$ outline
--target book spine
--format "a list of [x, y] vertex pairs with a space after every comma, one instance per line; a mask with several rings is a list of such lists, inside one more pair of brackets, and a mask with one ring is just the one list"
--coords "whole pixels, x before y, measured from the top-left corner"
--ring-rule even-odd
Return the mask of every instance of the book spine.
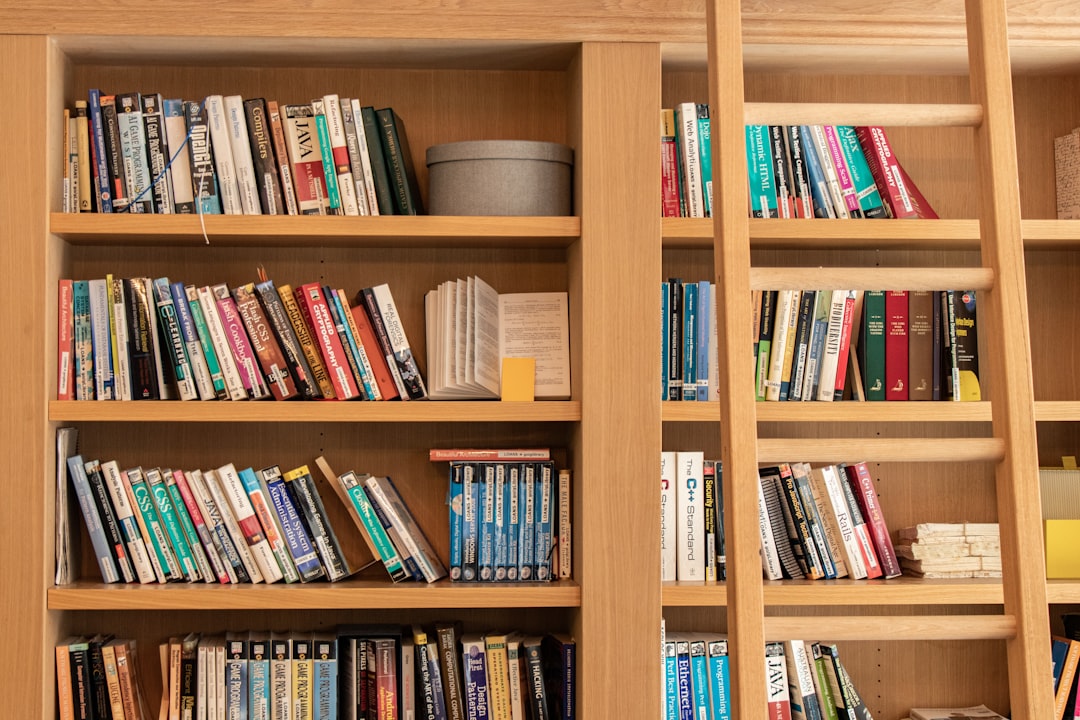
[[509, 512], [508, 469], [504, 463], [497, 463], [495, 467], [495, 494], [494, 501], [495, 527], [494, 550], [494, 580], [502, 582], [508, 579]]
[[135, 575], [140, 583], [150, 583], [155, 581], [156, 577], [132, 507], [123, 484], [118, 466], [115, 461], [108, 461], [100, 465], [105, 487], [115, 513], [117, 523], [121, 531]]
[[335, 637], [316, 633], [313, 642], [313, 677], [312, 681], [313, 707], [313, 720], [338, 720], [338, 670], [337, 643]]
[[279, 469], [275, 466], [261, 470], [270, 500], [279, 518], [284, 538], [302, 582], [307, 582], [321, 578], [325, 575], [316, 550], [309, 537], [302, 520], [287, 490]]
[[866, 291], [864, 298], [863, 332], [860, 351], [865, 394], [868, 401], [882, 401], [886, 399], [886, 386], [885, 365], [886, 361], [885, 348], [886, 311], [884, 291]]
[[869, 169], [880, 194], [893, 218], [902, 219], [919, 217], [909, 197], [901, 191], [898, 181], [899, 166], [894, 157], [883, 127], [861, 126], [855, 128], [857, 137], [865, 155]]
[[308, 283], [295, 290], [295, 298], [305, 320], [312, 330], [314, 340], [320, 352], [334, 390], [334, 396], [342, 401], [359, 397], [359, 389], [351, 372], [326, 299], [318, 283]]
[[768, 388], [768, 378], [770, 367], [772, 340], [775, 333], [776, 320], [775, 315], [778, 296], [778, 291], [763, 291], [762, 295], [755, 367], [755, 400], [760, 401], [765, 401]]
[[728, 648], [727, 639], [709, 639], [707, 644], [710, 696], [712, 705], [712, 720], [731, 720], [730, 705], [729, 706], [730, 686]]
[[433, 548], [412, 515], [390, 477], [368, 477], [364, 487], [372, 490], [371, 499], [387, 510], [393, 524], [398, 528], [409, 554], [415, 558], [427, 582], [433, 582], [447, 575], [446, 571]]
[[73, 345], [74, 385], [74, 400], [95, 400], [95, 374], [92, 336], [93, 336], [89, 281], [72, 281]]
[[660, 476], [661, 503], [660, 507], [661, 515], [660, 525], [661, 533], [661, 581], [673, 581], [677, 579], [677, 501], [676, 454], [672, 451], [665, 451], [661, 453]]
[[75, 385], [74, 335], [75, 331], [73, 293], [73, 281], [69, 279], [61, 279], [58, 283], [57, 311], [58, 317], [57, 344], [57, 400], [71, 400], [76, 398]]
[[237, 167], [232, 146], [232, 134], [223, 95], [209, 95], [205, 101], [210, 139], [213, 149], [213, 162], [216, 173], [223, 214], [238, 215], [245, 213], [242, 200]]
[[131, 199], [128, 193], [116, 105], [116, 97], [112, 95], [100, 95], [100, 101], [102, 122], [104, 133], [104, 150], [107, 161], [108, 172], [107, 176], [111, 187], [114, 212], [128, 212]]
[[161, 103], [162, 108], [165, 143], [171, 154], [166, 158], [171, 176], [171, 186], [174, 212], [178, 214], [191, 214], [195, 213], [194, 191], [190, 150], [186, 147], [189, 143], [186, 111], [183, 101], [178, 99], [163, 99]]
[[818, 401], [831, 401], [835, 399], [835, 387], [843, 336], [844, 318], [846, 308], [847, 292], [843, 290], [833, 290], [831, 294], [831, 300], [828, 313], [828, 324], [825, 337], [818, 383], [818, 390], [815, 396]]
[[100, 89], [90, 89], [88, 95], [87, 109], [88, 119], [88, 132], [90, 143], [90, 150], [93, 157], [93, 173], [98, 209], [100, 213], [114, 213], [112, 191], [105, 148], [104, 125], [100, 102], [101, 96]]
[[779, 468], [782, 497], [796, 534], [791, 535], [793, 545], [801, 549], [801, 553], [797, 552], [797, 557], [801, 557], [804, 571], [810, 579], [829, 578], [830, 574], [827, 569], [827, 563], [821, 556], [818, 544], [812, 530], [807, 508], [798, 489], [791, 466], [783, 463]]
[[705, 210], [699, 148], [700, 140], [697, 116], [697, 106], [693, 103], [679, 103], [675, 109], [677, 128], [677, 141], [682, 170], [682, 179], [689, 217], [706, 218]]
[[345, 319], [338, 293], [327, 285], [323, 285], [321, 290], [331, 317], [334, 324], [337, 336], [342, 346], [343, 354], [356, 384], [359, 398], [363, 400], [371, 399], [367, 392], [369, 385], [368, 379], [364, 375], [364, 367], [360, 358], [354, 337]]
[[407, 134], [403, 120], [392, 108], [384, 108], [376, 111], [387, 169], [397, 214], [410, 215], [423, 215], [424, 211], [415, 169], [408, 142]]
[[705, 580], [705, 541], [703, 470], [703, 453], [698, 451], [676, 453], [676, 475], [678, 518], [677, 541], [677, 579], [682, 580]]
[[381, 522], [360, 478], [354, 472], [350, 471], [341, 476], [340, 480], [369, 535], [383, 564], [394, 582], [406, 579], [407, 575], [400, 556]]
[[283, 204], [278, 214], [284, 214], [295, 215], [299, 214], [296, 196], [295, 183], [289, 158], [282, 119], [278, 103], [273, 100], [266, 100], [266, 115], [273, 151], [273, 160], [275, 164], [277, 177], [280, 182], [281, 200]]
[[262, 215], [258, 182], [256, 176], [243, 99], [237, 94], [222, 97], [222, 108], [224, 112], [224, 121], [235, 170], [239, 202], [243, 215]]
[[494, 508], [496, 504], [495, 487], [495, 464], [485, 463], [482, 467], [482, 474], [477, 480], [479, 491], [479, 500], [477, 504], [479, 540], [478, 542], [477, 579], [483, 582], [493, 581], [494, 572], [493, 561], [494, 547]]
[[249, 582], [250, 578], [221, 515], [223, 509], [219, 507], [201, 471], [194, 470], [187, 477], [190, 488], [209, 532], [214, 548], [221, 559], [229, 583]]
[[848, 576], [848, 570], [837, 545], [838, 540], [825, 520], [823, 514], [825, 510], [822, 499], [816, 494], [811, 478], [811, 466], [807, 463], [794, 463], [792, 467], [794, 480], [804, 512], [807, 518], [810, 530], [826, 573], [826, 578], [839, 578]]
[[201, 578], [179, 520], [176, 508], [173, 505], [162, 471], [156, 468], [146, 468], [145, 473], [146, 484], [153, 498], [162, 527], [179, 569], [185, 579], [192, 582]]
[[325, 214], [328, 206], [326, 183], [315, 115], [311, 105], [286, 105], [283, 109], [283, 127], [296, 195], [298, 212], [305, 215], [315, 214], [320, 215]]
[[154, 551], [151, 555], [152, 562], [156, 559], [157, 564], [166, 580], [184, 580], [185, 576], [172, 546], [159, 510], [157, 499], [150, 486], [147, 473], [141, 468], [137, 467], [128, 470], [122, 477], [126, 477], [135, 504], [139, 509], [149, 537], [148, 553], [151, 545]]
[[889, 290], [885, 295], [885, 362], [886, 400], [904, 401], [909, 399], [909, 388], [908, 365], [909, 358], [908, 339], [908, 291]]
[[462, 466], [461, 491], [462, 496], [461, 529], [461, 579], [465, 581], [479, 580], [479, 503], [482, 481], [482, 465], [469, 463]]
[[171, 294], [177, 322], [179, 328], [191, 374], [200, 398], [204, 400], [216, 400], [216, 392], [209, 368], [204, 354], [196, 325], [189, 305], [186, 288], [182, 282], [169, 283], [169, 289]]
[[835, 170], [845, 206], [851, 218], [860, 218], [864, 217], [856, 189], [853, 183], [845, 154], [835, 126], [827, 125], [821, 127], [825, 138], [830, 160]]
[[792, 173], [792, 187], [795, 203], [795, 215], [799, 218], [815, 218], [814, 204], [801, 133], [801, 126], [795, 125], [784, 126], [784, 138]]
[[777, 300], [775, 310], [774, 328], [770, 350], [768, 375], [766, 382], [765, 401], [779, 401], [781, 397], [781, 390], [783, 383], [783, 371], [786, 353], [792, 328], [792, 316], [797, 317], [798, 308], [796, 295], [797, 291], [787, 290], [780, 290], [777, 294]]
[[322, 360], [320, 352], [313, 339], [311, 327], [303, 311], [297, 301], [297, 296], [290, 285], [282, 285], [277, 291], [278, 297], [304, 357], [310, 370], [311, 381], [317, 385], [318, 395], [326, 399], [335, 399], [336, 395], [333, 384]]
[[792, 218], [796, 217], [795, 199], [789, 159], [785, 149], [783, 126], [775, 125], [769, 125], [768, 132], [770, 155], [776, 186], [778, 215], [782, 218]]
[[177, 482], [177, 476], [183, 478], [183, 470], [175, 470], [162, 472], [162, 479], [169, 494], [171, 503], [193, 560], [199, 579], [208, 583], [214, 582], [217, 577], [202, 546], [201, 540]]
[[[256, 558], [251, 548], [248, 536], [248, 531], [254, 536], [255, 528], [246, 523], [247, 527], [242, 526], [230, 496], [232, 492], [217, 470], [210, 469], [205, 472], [203, 476], [206, 489], [212, 498], [220, 519], [249, 581], [256, 584], [264, 582], [264, 578], [260, 562]], [[238, 573], [238, 578], [243, 577]]]
[[271, 696], [270, 712], [272, 720], [293, 720], [291, 643], [289, 638], [272, 632], [270, 642], [270, 675], [269, 680]]
[[521, 530], [523, 521], [522, 494], [522, 463], [511, 463], [507, 470], [506, 516], [507, 520], [507, 579], [513, 581], [519, 580], [521, 549]]
[[141, 98], [141, 109], [144, 127], [148, 165], [154, 212], [161, 214], [171, 214], [175, 212], [172, 187], [172, 171], [170, 163], [170, 148], [167, 137], [161, 96], [157, 94], [143, 94]]
[[183, 289], [187, 301], [188, 309], [199, 345], [206, 367], [214, 398], [223, 399], [228, 396], [224, 374], [213, 339], [213, 334], [208, 323], [198, 291], [194, 285], [186, 285]]
[[88, 283], [90, 310], [95, 390], [95, 399], [104, 400], [118, 399], [115, 393], [110, 322], [110, 307], [105, 279], [91, 279]]
[[[387, 360], [388, 364], [392, 356], [401, 379], [402, 386], [411, 400], [427, 398], [426, 388], [407, 337], [389, 286], [384, 284], [370, 288], [379, 319], [375, 321], [375, 311], [372, 312], [373, 323], [381, 323], [385, 329], [386, 336], [389, 343]], [[365, 290], [365, 298], [369, 297]]]
[[776, 181], [771, 156], [767, 125], [747, 125], [745, 129], [746, 151], [749, 179], [751, 216], [757, 218], [779, 217], [777, 200]]
[[364, 162], [361, 151], [359, 137], [357, 133], [357, 123], [359, 119], [359, 104], [356, 105], [356, 110], [354, 115], [354, 99], [346, 98], [340, 98], [340, 108], [347, 155], [353, 184], [353, 189], [356, 199], [358, 215], [366, 216], [371, 214], [369, 200], [364, 179]]
[[113, 555], [114, 551], [110, 546], [87, 473], [81, 456], [68, 457], [68, 475], [75, 489], [76, 496], [83, 515], [85, 524], [91, 539], [95, 555], [105, 583], [119, 582], [121, 578]]
[[463, 514], [464, 510], [463, 485], [463, 480], [467, 465], [461, 462], [452, 462], [449, 473], [449, 488], [447, 497], [449, 536], [449, 574], [452, 581], [462, 580], [463, 560]]
[[820, 125], [810, 125], [809, 130], [817, 155], [818, 162], [823, 172], [831, 201], [837, 217], [843, 219], [847, 219], [851, 217], [838, 174], [830, 149], [824, 126]]
[[772, 719], [790, 718], [790, 696], [788, 690], [788, 685], [784, 647], [782, 642], [766, 642], [765, 659], [767, 689], [767, 716]]
[[[201, 103], [188, 101], [184, 103], [189, 138], [188, 145], [190, 159], [194, 209], [197, 214], [221, 214], [223, 206], [215, 164], [215, 148], [211, 136], [209, 119], [205, 100]], [[230, 152], [228, 145], [221, 147], [221, 152]]]
[[344, 214], [335, 166], [324, 101], [320, 99], [314, 99], [311, 104], [313, 112], [326, 190], [326, 202], [324, 206], [327, 214], [334, 215], [340, 215]]
[[106, 278], [107, 301], [110, 313], [110, 334], [114, 379], [114, 396], [119, 400], [132, 400], [130, 362], [126, 307], [123, 288], [123, 279], [107, 273]]
[[225, 331], [215, 295], [209, 286], [202, 286], [195, 291], [198, 303], [192, 303], [190, 291], [188, 291], [189, 303], [198, 328], [198, 318], [201, 314], [208, 335], [203, 341], [208, 360], [208, 367], [217, 393], [217, 380], [214, 375], [213, 368], [209, 366], [210, 351], [206, 351], [207, 340], [213, 351], [212, 355], [218, 364], [226, 396], [232, 400], [244, 400], [248, 398], [248, 393], [243, 383], [229, 339]]
[[799, 139], [803, 152], [803, 158], [806, 165], [814, 211], [814, 217], [821, 218], [834, 218], [839, 217], [833, 205], [827, 179], [819, 157], [810, 126], [806, 125], [799, 125]]
[[267, 318], [279, 343], [287, 367], [296, 384], [297, 389], [302, 399], [318, 399], [321, 394], [313, 376], [312, 370], [305, 356], [304, 351], [295, 333], [282, 299], [272, 281], [266, 280], [253, 286]]
[[193, 526], [195, 534], [203, 548], [210, 572], [206, 577], [207, 582], [212, 582], [215, 577], [220, 584], [229, 584], [230, 580], [222, 559], [211, 536], [211, 531], [208, 526], [188, 480], [188, 476], [181, 470], [175, 470], [173, 474], [177, 491]]
[[380, 215], [400, 214], [396, 207], [396, 196], [395, 187], [389, 173], [388, 162], [383, 146], [381, 122], [374, 107], [364, 106], [361, 110], [362, 123], [367, 143], [373, 176], [378, 209]]
[[368, 130], [365, 124], [363, 111], [359, 100], [352, 98], [350, 102], [353, 122], [355, 126], [357, 149], [361, 165], [361, 171], [358, 175], [355, 166], [353, 170], [358, 186], [362, 183], [363, 187], [363, 192], [358, 191], [358, 196], [366, 198], [368, 215], [380, 215], [379, 201], [377, 196], [373, 163], [368, 136]]
[[842, 150], [863, 217], [870, 219], [885, 218], [889, 216], [876, 183], [868, 165], [866, 156], [860, 144], [854, 126], [836, 126], [835, 130], [837, 138]]
[[549, 462], [537, 463], [536, 508], [536, 549], [535, 553], [536, 565], [535, 579], [539, 581], [547, 581], [552, 579], [552, 556], [554, 548], [553, 524], [555, 503], [554, 490], [553, 464]]
[[248, 720], [271, 720], [271, 699], [270, 656], [269, 639], [264, 635], [258, 638], [255, 633], [250, 633], [248, 644]]
[[353, 323], [358, 333], [359, 346], [362, 346], [374, 379], [375, 390], [379, 399], [390, 400], [400, 397], [398, 386], [392, 374], [386, 357], [378, 340], [369, 314], [362, 299], [358, 298], [359, 302], [350, 309]]
[[934, 297], [931, 291], [913, 291], [908, 292], [908, 400], [933, 400], [933, 327]]
[[243, 319], [227, 285], [219, 284], [211, 287], [220, 321], [233, 354], [246, 393], [253, 399], [262, 399], [270, 397], [271, 393], [258, 366], [258, 361], [244, 325]]
[[678, 192], [678, 164], [676, 156], [678, 151], [676, 137], [676, 128], [673, 108], [661, 109], [661, 161], [662, 217], [680, 217]]
[[140, 213], [154, 213], [149, 162], [147, 158], [145, 128], [142, 115], [140, 94], [130, 93], [116, 96], [117, 123], [120, 138], [122, 158], [129, 202], [129, 212]]
[[847, 477], [866, 523], [870, 532], [876, 554], [881, 564], [884, 578], [898, 577], [901, 573], [900, 567], [884, 517], [877, 499], [877, 495], [869, 469], [865, 462], [846, 466]]
[[256, 295], [254, 285], [250, 283], [232, 288], [232, 296], [239, 314], [269, 390], [276, 400], [289, 400], [299, 396], [295, 381], [286, 362], [283, 352], [275, 337], [271, 326]]
[[226, 464], [217, 470], [217, 474], [232, 511], [261, 575], [267, 584], [283, 579], [283, 573], [275, 557], [266, 532], [259, 520], [244, 483], [233, 464]]
[[344, 578], [351, 573], [335, 534], [327, 519], [326, 513], [307, 466], [301, 466], [284, 474], [284, 479], [294, 502], [300, 509], [309, 529], [313, 541], [319, 553], [329, 580], [334, 581]]
[[238, 474], [244, 490], [247, 494], [258, 521], [262, 527], [265, 538], [285, 582], [290, 583], [299, 581], [300, 577], [292, 560], [281, 533], [269, 500], [252, 468], [243, 468]]
[[844, 292], [844, 301], [839, 350], [833, 392], [833, 400], [838, 401], [843, 399], [847, 376], [848, 360], [850, 352], [852, 331], [854, 320], [855, 308], [857, 301], [857, 291], [849, 290]]
[[145, 278], [123, 279], [124, 305], [127, 329], [130, 385], [132, 400], [160, 398], [159, 347], [156, 341], [154, 310], [155, 304]]
[[359, 327], [356, 323], [354, 313], [343, 290], [339, 289], [333, 293], [334, 304], [341, 317], [351, 351], [354, 355], [359, 372], [358, 376], [362, 384], [365, 397], [371, 400], [382, 400], [371, 359], [360, 335]]
[[682, 290], [683, 303], [681, 316], [682, 364], [680, 371], [682, 376], [681, 395], [680, 399], [684, 401], [697, 401], [697, 345], [699, 341], [697, 336], [698, 322], [697, 318], [698, 310], [698, 287], [696, 283], [684, 283]]
[[336, 186], [340, 201], [340, 207], [343, 214], [353, 216], [361, 215], [359, 207], [343, 115], [342, 101], [336, 93], [323, 96], [322, 103], [325, 113], [325, 120], [329, 146], [324, 151], [324, 158], [328, 150], [331, 164], [327, 166], [331, 169], [336, 178]]
[[948, 291], [951, 309], [951, 326], [955, 328], [955, 342], [953, 346], [955, 354], [954, 388], [959, 390], [953, 394], [953, 400], [970, 401], [977, 401], [981, 399], [981, 390], [979, 374], [976, 302], [976, 292], [972, 290]]

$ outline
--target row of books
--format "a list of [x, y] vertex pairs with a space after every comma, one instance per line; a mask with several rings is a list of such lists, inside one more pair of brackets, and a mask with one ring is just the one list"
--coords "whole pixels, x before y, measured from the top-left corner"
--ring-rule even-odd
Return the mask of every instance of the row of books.
[[548, 451], [538, 450], [526, 453], [537, 458], [508, 461], [479, 461], [461, 458], [451, 460], [449, 474], [450, 576], [452, 580], [468, 582], [528, 582], [570, 578], [572, 574], [570, 488], [570, 472], [546, 458]]
[[[520, 632], [463, 633], [457, 623], [441, 622], [428, 629], [418, 625], [348, 625], [326, 632], [230, 632], [218, 635], [193, 633], [171, 637], [159, 645], [163, 686], [160, 717], [218, 720], [243, 717], [253, 720], [402, 720], [419, 716], [449, 720], [484, 717], [499, 720], [528, 717], [573, 720], [576, 716], [576, 642], [566, 634], [527, 635]], [[135, 642], [97, 635], [68, 637], [56, 646], [57, 691], [60, 720], [84, 717], [142, 720], [152, 717], [135, 668]]]
[[157, 93], [106, 94], [91, 88], [87, 99], [64, 111], [64, 208], [66, 212], [277, 215], [367, 215], [422, 214], [424, 210], [404, 124], [392, 108], [363, 107], [358, 99], [329, 94], [304, 103], [279, 105], [274, 99], [211, 95], [200, 101], [164, 98]]
[[360, 289], [352, 306], [343, 290], [316, 283], [277, 286], [260, 271], [260, 281], [231, 287], [223, 283], [199, 287], [166, 278], [105, 278], [58, 281], [58, 400], [219, 399], [327, 399], [406, 400], [427, 398], [426, 389], [388, 284]]
[[1054, 688], [1055, 706], [1054, 720], [1071, 720], [1076, 717], [1080, 717], [1080, 613], [1064, 613], [1061, 617], [1064, 633], [1052, 633], [1051, 642], [1051, 652]]
[[[867, 126], [793, 125], [746, 125], [745, 138], [749, 185], [749, 209], [752, 217], [811, 218], [934, 218], [938, 217], [896, 157], [883, 128]], [[711, 217], [713, 208], [709, 109], [708, 104], [682, 103], [661, 113], [662, 216], [666, 217]]]
[[903, 572], [866, 462], [812, 467], [809, 463], [793, 462], [759, 468], [759, 520], [762, 561], [765, 577], [771, 580], [790, 578], [827, 579], [847, 577], [854, 579], [895, 578]]
[[726, 578], [725, 540], [723, 522], [722, 468], [721, 461], [705, 459], [702, 451], [663, 451], [661, 455], [661, 581], [687, 580], [696, 581], [722, 580]]
[[[214, 584], [339, 581], [359, 570], [355, 554], [343, 545], [330, 520], [316, 481], [305, 464], [282, 474], [278, 466], [239, 469], [230, 463], [214, 469], [186, 470], [138, 466], [122, 470], [116, 461], [85, 460], [80, 454], [66, 458], [69, 480], [86, 526], [104, 583], [204, 582]], [[446, 576], [447, 571], [390, 478], [348, 473], [335, 476], [321, 457], [317, 460], [377, 560], [381, 560], [393, 581], [409, 579], [432, 582]]]
[[756, 399], [768, 401], [840, 400], [847, 397], [857, 400], [980, 400], [975, 291], [922, 291], [784, 290], [776, 291], [753, 291]]
[[719, 371], [715, 284], [708, 281], [686, 282], [679, 278], [671, 278], [661, 283], [662, 336], [661, 341], [661, 400], [707, 401], [717, 399]]
[[[765, 649], [768, 718], [843, 718], [847, 720], [872, 720], [871, 715], [840, 659], [838, 648], [835, 644], [790, 640], [766, 642]], [[666, 720], [678, 720], [689, 717], [699, 720], [731, 720], [729, 664], [727, 637], [722, 634], [702, 632], [664, 632], [662, 641], [664, 702], [662, 717]]]

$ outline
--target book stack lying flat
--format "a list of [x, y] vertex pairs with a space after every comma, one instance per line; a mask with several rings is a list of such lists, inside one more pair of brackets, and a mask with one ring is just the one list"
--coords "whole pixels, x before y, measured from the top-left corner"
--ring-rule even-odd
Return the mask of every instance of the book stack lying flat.
[[997, 523], [924, 523], [899, 530], [900, 541], [895, 547], [905, 574], [928, 578], [1001, 578], [1001, 567], [999, 529]]
[[1005, 720], [1004, 717], [983, 705], [963, 708], [911, 708], [909, 720], [955, 720], [976, 719]]

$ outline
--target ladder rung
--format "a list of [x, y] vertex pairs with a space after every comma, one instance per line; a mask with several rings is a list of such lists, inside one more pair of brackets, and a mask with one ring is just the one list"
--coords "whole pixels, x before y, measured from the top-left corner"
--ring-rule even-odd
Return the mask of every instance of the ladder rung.
[[883, 462], [957, 462], [1000, 461], [1004, 456], [1004, 441], [999, 438], [867, 438], [779, 439], [773, 438], [759, 439], [757, 445], [758, 462], [849, 462], [860, 461]]
[[983, 108], [976, 104], [913, 104], [891, 103], [745, 103], [745, 122], [749, 125], [874, 125], [892, 127], [976, 127], [982, 124]]
[[803, 268], [781, 267], [755, 267], [750, 270], [750, 289], [761, 290], [843, 289], [868, 290], [896, 289], [901, 290], [936, 290], [959, 289], [980, 291], [992, 288], [994, 280], [993, 268], [867, 268], [811, 267]]
[[825, 641], [862, 640], [912, 641], [917, 640], [1007, 640], [1016, 637], [1017, 626], [1013, 615], [942, 616], [912, 615], [862, 616], [764, 617], [765, 638], [772, 641], [795, 639], [821, 639]]

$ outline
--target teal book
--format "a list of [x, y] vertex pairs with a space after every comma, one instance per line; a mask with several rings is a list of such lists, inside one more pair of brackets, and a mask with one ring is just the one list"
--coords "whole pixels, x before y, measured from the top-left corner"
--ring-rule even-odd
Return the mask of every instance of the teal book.
[[186, 285], [184, 289], [188, 302], [190, 312], [199, 342], [203, 352], [215, 395], [219, 399], [224, 399], [227, 395], [224, 377], [213, 343], [197, 291], [194, 285]]
[[745, 131], [750, 201], [752, 217], [759, 218], [773, 218], [778, 217], [775, 170], [772, 161], [768, 125], [747, 125]]
[[173, 504], [163, 477], [164, 472], [171, 474], [171, 470], [160, 470], [156, 468], [150, 468], [145, 471], [146, 481], [155, 504], [162, 526], [171, 545], [180, 569], [184, 577], [191, 581], [201, 579], [186, 538], [177, 512]]
[[343, 214], [332, 148], [323, 100], [312, 100], [312, 107], [314, 112], [327, 190], [328, 214], [335, 215]]
[[711, 153], [711, 127], [708, 104], [697, 104], [698, 142], [699, 159], [705, 217], [712, 217], [713, 197], [713, 187]]
[[730, 697], [730, 683], [728, 649], [728, 644], [726, 638], [717, 638], [707, 641], [708, 667], [711, 703], [710, 716], [715, 720], [731, 720]]
[[380, 558], [394, 583], [409, 578], [401, 558], [380, 520], [363, 486], [361, 478], [353, 471], [349, 471], [338, 477], [369, 534]]
[[853, 126], [835, 126], [836, 135], [844, 157], [847, 162], [848, 173], [864, 217], [870, 219], [889, 218], [880, 194]]
[[142, 468], [136, 467], [126, 471], [126, 476], [131, 487], [132, 494], [150, 538], [153, 551], [151, 555], [152, 563], [156, 562], [167, 580], [182, 579], [184, 574], [180, 569], [159, 516], [155, 498], [151, 491]]
[[885, 291], [865, 291], [863, 303], [863, 315], [862, 340], [859, 345], [861, 367], [866, 399], [870, 401], [882, 401], [886, 400], [885, 383]]

